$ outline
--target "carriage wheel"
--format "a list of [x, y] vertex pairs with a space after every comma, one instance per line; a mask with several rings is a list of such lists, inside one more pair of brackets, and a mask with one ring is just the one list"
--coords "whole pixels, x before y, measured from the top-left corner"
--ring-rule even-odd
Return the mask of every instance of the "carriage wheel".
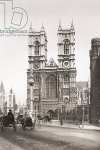
[[14, 122], [13, 127], [14, 131], [16, 131], [16, 124]]

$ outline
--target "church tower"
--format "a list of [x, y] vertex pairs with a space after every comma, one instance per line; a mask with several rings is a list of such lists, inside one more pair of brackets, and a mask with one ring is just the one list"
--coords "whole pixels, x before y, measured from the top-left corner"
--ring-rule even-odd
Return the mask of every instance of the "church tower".
[[4, 108], [5, 100], [5, 90], [3, 82], [1, 82], [0, 87], [0, 112], [4, 112]]
[[44, 115], [52, 111], [58, 111], [59, 108], [62, 112], [69, 109], [71, 110], [73, 106], [76, 101], [75, 85], [76, 81], [76, 77], [75, 58], [75, 31], [74, 27], [72, 23], [69, 29], [63, 29], [59, 23], [58, 31], [57, 36], [58, 34], [58, 63], [57, 65], [52, 57], [48, 62], [47, 59], [47, 37], [43, 26], [42, 24], [41, 30], [37, 32], [33, 30], [32, 26], [30, 26], [29, 33], [29, 40], [28, 47], [29, 51], [28, 58], [28, 62], [29, 66], [27, 72], [27, 104], [29, 112], [35, 117], [39, 114]]
[[40, 31], [38, 32], [33, 31], [32, 26], [31, 24], [29, 31], [29, 41], [28, 45], [29, 49], [29, 56], [28, 54], [29, 62], [29, 67], [30, 69], [34, 68], [32, 69], [36, 69], [40, 68], [43, 69], [46, 63], [47, 59], [47, 39], [45, 30], [43, 24]]
[[[59, 24], [58, 29], [58, 34], [57, 32], [58, 40], [58, 60], [59, 76], [59, 81], [60, 89], [62, 89], [63, 90], [59, 93], [63, 93], [61, 99], [63, 100], [64, 104], [70, 104], [72, 107], [74, 102], [75, 104], [76, 102], [76, 87], [75, 89], [76, 83], [76, 75], [75, 58], [75, 31], [74, 27], [73, 22], [72, 22], [69, 28], [65, 29], [62, 28], [61, 24]], [[68, 108], [65, 109], [68, 109], [69, 107], [69, 105], [68, 106]]]
[[73, 23], [73, 21], [69, 29], [62, 29], [61, 24], [59, 24], [58, 31], [58, 35], [57, 33], [58, 37], [58, 62], [59, 68], [63, 68], [66, 67], [68, 68], [75, 67], [75, 31]]
[[[35, 114], [37, 110], [38, 112], [39, 102], [40, 86], [41, 83], [40, 70], [44, 69], [46, 65], [47, 59], [47, 38], [45, 30], [43, 25], [42, 24], [41, 30], [36, 32], [36, 31], [33, 30], [32, 25], [31, 25], [29, 30], [29, 34], [28, 38], [29, 40], [28, 45], [29, 51], [28, 58], [28, 62], [29, 66], [27, 72], [27, 101], [28, 109], [34, 114]], [[35, 109], [35, 113], [34, 111]]]

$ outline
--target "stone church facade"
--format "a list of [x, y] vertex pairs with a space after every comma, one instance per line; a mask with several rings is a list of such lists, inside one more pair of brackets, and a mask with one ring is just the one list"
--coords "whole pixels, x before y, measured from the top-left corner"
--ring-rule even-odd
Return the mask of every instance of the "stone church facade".
[[61, 25], [59, 24], [57, 33], [58, 39], [58, 44], [57, 42], [58, 50], [58, 63], [57, 65], [52, 57], [48, 62], [47, 57], [47, 36], [44, 27], [42, 26], [40, 31], [37, 32], [33, 31], [32, 26], [30, 27], [29, 32], [29, 37], [28, 50], [29, 52], [28, 57], [28, 61], [29, 67], [27, 70], [27, 106], [29, 111], [34, 115], [41, 114], [45, 114], [50, 110], [56, 110], [60, 109], [62, 111], [68, 111], [74, 107], [76, 106], [76, 77], [75, 56], [75, 30], [72, 22], [69, 29], [63, 29]]

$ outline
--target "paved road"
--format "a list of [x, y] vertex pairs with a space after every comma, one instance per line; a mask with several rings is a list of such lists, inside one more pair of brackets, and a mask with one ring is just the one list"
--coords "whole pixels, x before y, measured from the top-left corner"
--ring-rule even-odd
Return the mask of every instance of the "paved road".
[[21, 130], [23, 129], [18, 129], [16, 133], [11, 129], [6, 129], [2, 134], [0, 131], [0, 150], [100, 150], [100, 131], [91, 131], [85, 130], [71, 129], [67, 129], [48, 127], [40, 127], [42, 128], [37, 128], [33, 131], [28, 130], [26, 131]]

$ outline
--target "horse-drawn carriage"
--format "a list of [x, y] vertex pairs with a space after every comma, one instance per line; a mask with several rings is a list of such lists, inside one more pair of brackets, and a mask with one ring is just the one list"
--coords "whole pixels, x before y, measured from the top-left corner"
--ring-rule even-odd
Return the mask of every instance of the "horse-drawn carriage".
[[33, 122], [31, 117], [25, 117], [27, 118], [23, 118], [22, 123], [21, 122], [23, 130], [25, 130], [27, 127], [31, 129], [34, 129], [35, 125], [35, 121]]
[[19, 128], [21, 124], [23, 130], [25, 130], [27, 127], [31, 129], [34, 129], [35, 125], [35, 121], [33, 122], [31, 117], [30, 116], [18, 115], [18, 116], [15, 120], [14, 116], [10, 110], [8, 113], [8, 115], [3, 115], [3, 113], [0, 117], [0, 130], [3, 131], [5, 127], [11, 127], [15, 130], [13, 131], [16, 131], [16, 128], [19, 123]]
[[10, 116], [8, 115], [4, 116], [3, 114], [0, 118], [0, 127], [1, 131], [5, 130], [3, 129], [7, 127], [11, 127], [15, 130], [13, 131], [16, 131], [16, 124], [14, 119], [10, 118]]
[[19, 125], [20, 123], [24, 131], [28, 126], [28, 128], [33, 129], [35, 125], [35, 121], [33, 122], [31, 117], [29, 116], [19, 115], [17, 118], [17, 122]]

